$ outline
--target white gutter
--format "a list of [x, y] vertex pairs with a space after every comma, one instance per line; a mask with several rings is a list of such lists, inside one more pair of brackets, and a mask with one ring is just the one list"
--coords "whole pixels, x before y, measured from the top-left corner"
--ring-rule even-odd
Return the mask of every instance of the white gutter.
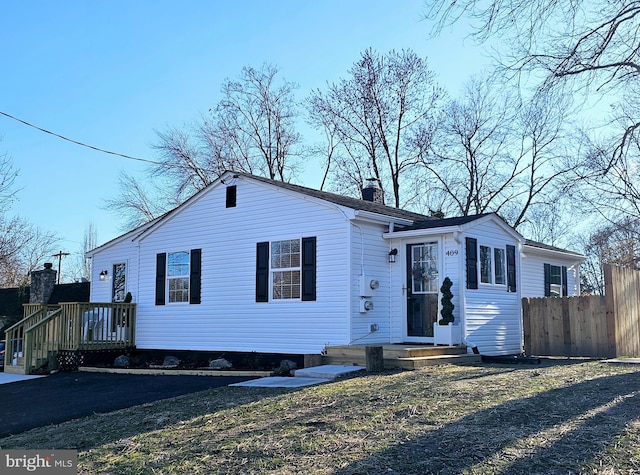
[[414, 224], [414, 220], [404, 218], [396, 217], [360, 210], [355, 210], [354, 214], [354, 218], [359, 218], [364, 220], [387, 224], [387, 223], [391, 223], [408, 226]]
[[396, 231], [385, 233], [383, 233], [383, 238], [388, 239], [399, 239], [409, 237], [421, 236], [435, 234], [457, 233], [461, 232], [460, 226], [444, 226], [446, 227], [431, 228], [421, 229], [417, 229], [406, 231]]
[[527, 244], [523, 243], [522, 253], [524, 258], [528, 254], [533, 254], [546, 255], [550, 254], [569, 259], [576, 261], [582, 262], [587, 259], [587, 256], [571, 252], [540, 247]]

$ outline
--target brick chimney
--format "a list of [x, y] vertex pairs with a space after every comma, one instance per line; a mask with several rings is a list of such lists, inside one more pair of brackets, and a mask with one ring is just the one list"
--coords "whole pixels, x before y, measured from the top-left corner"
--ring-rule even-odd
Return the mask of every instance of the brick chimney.
[[363, 200], [381, 204], [384, 204], [383, 192], [379, 186], [377, 178], [367, 178], [367, 184], [362, 190], [362, 198]]
[[55, 282], [56, 284], [57, 271], [52, 268], [52, 263], [44, 263], [44, 269], [31, 272], [30, 297], [29, 303], [37, 303], [44, 304], [48, 303], [54, 288]]

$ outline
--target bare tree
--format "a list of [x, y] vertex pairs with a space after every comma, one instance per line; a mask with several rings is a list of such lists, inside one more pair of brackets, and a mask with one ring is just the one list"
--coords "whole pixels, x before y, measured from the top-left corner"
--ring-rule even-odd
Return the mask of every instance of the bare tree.
[[640, 70], [640, 0], [613, 0], [604, 2], [597, 0], [542, 0], [534, 2], [523, 0], [428, 0], [427, 5], [427, 17], [436, 20], [436, 30], [463, 17], [471, 18], [474, 23], [476, 38], [483, 41], [489, 38], [499, 38], [505, 42], [504, 54], [499, 58], [503, 69], [512, 72], [514, 77], [532, 82], [540, 78], [542, 88], [568, 87], [574, 92], [583, 91], [593, 104], [595, 97], [607, 96], [625, 105], [626, 113], [617, 115], [619, 130], [614, 144], [607, 154], [608, 160], [603, 163], [605, 173], [621, 159], [640, 128], [640, 104], [637, 94], [624, 94], [631, 89], [637, 89]]
[[487, 80], [472, 79], [465, 87], [462, 98], [451, 100], [443, 109], [436, 134], [429, 151], [424, 154], [423, 164], [432, 180], [432, 188], [438, 189], [446, 195], [454, 207], [447, 212], [460, 215], [478, 214], [490, 211], [499, 212], [501, 207], [514, 193], [514, 182], [517, 175], [517, 165], [508, 151], [508, 141], [511, 123], [514, 117], [508, 97], [500, 97], [494, 92], [492, 83]]
[[[127, 230], [135, 228], [156, 218], [177, 205], [176, 195], [168, 191], [163, 191], [159, 182], [152, 179], [147, 181], [152, 187], [151, 191], [148, 187], [143, 186], [139, 180], [121, 171], [119, 178], [119, 192], [118, 196], [107, 200], [104, 208], [113, 212], [123, 219], [120, 229]], [[164, 187], [170, 189], [170, 184]]]
[[243, 164], [243, 169], [281, 181], [288, 181], [297, 168], [295, 148], [301, 139], [295, 129], [294, 124], [297, 114], [293, 91], [298, 86], [284, 80], [280, 85], [276, 84], [277, 67], [266, 64], [260, 69], [244, 67], [238, 80], [226, 80], [222, 88], [223, 98], [213, 111], [213, 124], [224, 144], [223, 150], [234, 163]]
[[468, 82], [461, 97], [450, 101], [443, 110], [436, 135], [428, 154], [424, 156], [423, 165], [432, 184], [431, 191], [436, 190], [445, 195], [449, 204], [445, 209], [447, 213], [463, 215], [497, 212], [515, 228], [527, 225], [530, 210], [536, 208], [539, 215], [541, 208], [555, 203], [551, 197], [569, 171], [565, 159], [564, 114], [565, 106], [561, 97], [541, 93], [523, 103], [517, 94], [506, 94], [506, 86], [487, 78], [473, 78]]
[[19, 172], [14, 168], [11, 158], [5, 154], [0, 156], [0, 269], [0, 287], [15, 287], [27, 284], [31, 272], [41, 265], [51, 254], [58, 239], [53, 233], [46, 232], [34, 226], [21, 217], [9, 217], [8, 212], [11, 205], [16, 198], [15, 180]]
[[640, 220], [636, 218], [625, 218], [618, 222], [599, 227], [589, 235], [585, 247], [585, 252], [588, 257], [583, 266], [584, 282], [593, 293], [604, 294], [603, 269], [603, 264], [611, 264], [632, 269], [640, 269]]
[[14, 187], [18, 173], [15, 169], [11, 160], [6, 154], [0, 155], [0, 214], [6, 211], [11, 205], [15, 199], [17, 191]]
[[158, 154], [159, 161], [148, 169], [148, 178], [144, 185], [138, 180], [126, 174], [120, 176], [120, 192], [117, 197], [108, 200], [106, 206], [126, 218], [124, 228], [131, 228], [155, 218], [178, 205], [191, 196], [211, 184], [226, 170], [242, 171], [288, 182], [299, 168], [298, 160], [300, 136], [295, 130], [295, 122], [297, 111], [293, 93], [296, 86], [288, 81], [277, 81], [278, 67], [266, 64], [259, 68], [245, 67], [237, 80], [226, 79], [222, 87], [222, 100], [194, 123], [184, 128], [170, 127], [163, 131], [156, 131], [158, 141], [153, 147]]
[[51, 255], [58, 240], [54, 234], [43, 231], [19, 217], [12, 218], [0, 217], [0, 265], [4, 271], [0, 274], [0, 287], [17, 287], [28, 283], [30, 272], [36, 269]]
[[71, 270], [66, 273], [72, 276], [72, 279], [77, 282], [85, 281], [89, 281], [91, 277], [91, 259], [86, 257], [86, 253], [98, 246], [97, 235], [97, 231], [94, 224], [90, 223], [85, 229], [82, 245], [78, 252], [73, 254], [74, 258], [71, 265]]
[[[349, 71], [349, 77], [329, 86], [326, 92], [315, 90], [307, 100], [311, 124], [321, 125], [339, 145], [339, 153], [334, 156], [329, 171], [334, 187], [358, 193], [367, 178], [375, 178], [380, 184], [386, 200], [397, 207], [409, 205], [411, 200], [400, 188], [415, 179], [421, 155], [429, 144], [433, 133], [436, 108], [443, 95], [442, 90], [435, 84], [434, 75], [428, 68], [427, 62], [411, 51], [392, 51], [386, 55], [381, 55], [370, 49], [365, 51]], [[336, 149], [329, 146], [330, 152], [335, 153]]]

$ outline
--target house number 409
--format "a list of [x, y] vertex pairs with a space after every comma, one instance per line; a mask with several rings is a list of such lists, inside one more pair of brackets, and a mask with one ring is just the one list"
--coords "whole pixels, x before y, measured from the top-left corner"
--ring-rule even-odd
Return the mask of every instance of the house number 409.
[[447, 250], [445, 253], [446, 256], [457, 256], [459, 252], [458, 250]]

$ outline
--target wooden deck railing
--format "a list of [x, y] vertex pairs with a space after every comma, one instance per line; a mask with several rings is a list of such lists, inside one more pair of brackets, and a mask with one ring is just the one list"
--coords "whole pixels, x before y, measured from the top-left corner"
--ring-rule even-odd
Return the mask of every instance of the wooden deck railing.
[[5, 372], [22, 372], [26, 374], [43, 365], [60, 350], [96, 350], [125, 348], [135, 346], [135, 331], [136, 305], [132, 303], [62, 303], [57, 306], [30, 304], [24, 306], [25, 318], [8, 329], [6, 333]]

